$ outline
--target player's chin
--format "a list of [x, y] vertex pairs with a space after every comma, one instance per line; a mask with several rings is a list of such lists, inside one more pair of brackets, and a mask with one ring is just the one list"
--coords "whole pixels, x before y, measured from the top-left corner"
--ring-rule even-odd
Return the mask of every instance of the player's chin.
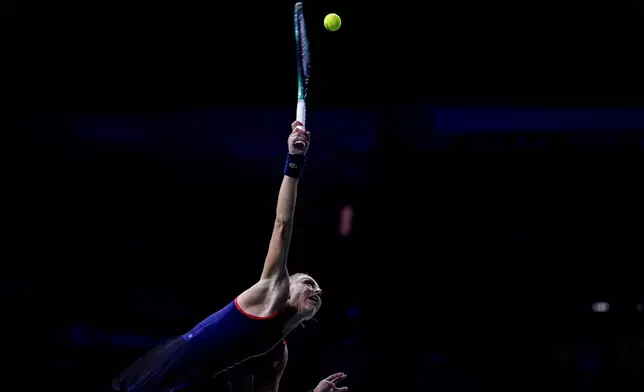
[[303, 305], [299, 310], [299, 312], [303, 318], [307, 320], [311, 318], [317, 313], [317, 309], [315, 305]]

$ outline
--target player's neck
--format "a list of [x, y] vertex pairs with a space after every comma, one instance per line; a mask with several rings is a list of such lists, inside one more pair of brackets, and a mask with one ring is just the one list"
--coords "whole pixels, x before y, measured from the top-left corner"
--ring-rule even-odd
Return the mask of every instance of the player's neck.
[[300, 314], [294, 311], [290, 311], [287, 308], [287, 311], [285, 311], [289, 313], [289, 315], [285, 323], [283, 330], [283, 336], [287, 335], [304, 321], [304, 317]]

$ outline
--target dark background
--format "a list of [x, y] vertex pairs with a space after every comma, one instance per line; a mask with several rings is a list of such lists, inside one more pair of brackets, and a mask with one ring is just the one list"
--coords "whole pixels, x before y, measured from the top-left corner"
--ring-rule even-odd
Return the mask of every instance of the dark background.
[[[283, 380], [283, 391], [305, 391], [330, 372], [347, 371], [351, 390], [407, 390], [567, 388], [617, 390], [641, 387], [642, 379], [642, 291], [637, 271], [642, 259], [642, 149], [644, 145], [641, 64], [643, 3], [632, 0], [600, 5], [508, 2], [446, 3], [338, 2], [313, 0], [305, 3], [312, 57], [308, 127], [314, 135], [307, 170], [301, 184], [290, 270], [313, 273], [324, 289], [325, 304], [317, 319], [290, 337], [291, 360]], [[62, 2], [21, 2], [16, 33], [20, 115], [16, 153], [17, 185], [15, 261], [1, 280], [22, 334], [27, 334], [15, 363], [28, 377], [17, 376], [25, 390], [62, 387], [70, 391], [105, 390], [112, 376], [162, 338], [180, 334], [226, 303], [257, 279], [268, 243], [289, 126], [294, 117], [296, 84], [292, 29], [292, 2], [227, 4], [196, 2]], [[356, 212], [350, 237], [339, 236], [340, 210], [350, 204]], [[324, 32], [321, 20], [331, 11], [344, 18], [340, 32]], [[609, 313], [591, 312], [595, 301], [610, 302]]]

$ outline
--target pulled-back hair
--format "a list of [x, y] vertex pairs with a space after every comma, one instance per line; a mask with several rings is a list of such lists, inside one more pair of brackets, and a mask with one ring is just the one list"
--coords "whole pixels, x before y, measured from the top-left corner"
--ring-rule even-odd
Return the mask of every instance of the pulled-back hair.
[[310, 275], [305, 273], [295, 273], [291, 275], [290, 274], [289, 279], [292, 280], [297, 279], [303, 277], [310, 277]]

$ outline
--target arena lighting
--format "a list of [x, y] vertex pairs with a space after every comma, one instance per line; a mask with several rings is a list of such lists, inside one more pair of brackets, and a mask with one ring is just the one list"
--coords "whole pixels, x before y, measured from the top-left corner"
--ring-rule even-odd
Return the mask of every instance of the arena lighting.
[[340, 219], [339, 232], [341, 236], [348, 236], [351, 232], [354, 213], [353, 209], [351, 205], [345, 205], [340, 212]]
[[606, 312], [608, 311], [610, 307], [609, 303], [605, 302], [595, 302], [592, 307], [593, 311], [596, 312]]

